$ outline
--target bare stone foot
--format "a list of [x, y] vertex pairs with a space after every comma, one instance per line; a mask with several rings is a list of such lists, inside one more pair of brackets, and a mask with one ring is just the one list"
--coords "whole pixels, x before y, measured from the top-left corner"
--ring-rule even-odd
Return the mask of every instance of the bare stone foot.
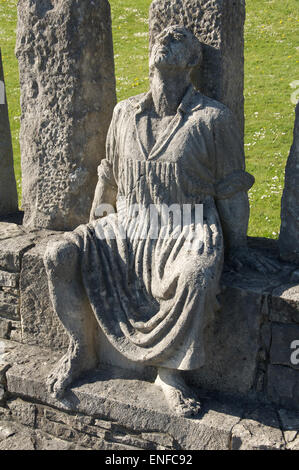
[[163, 368], [159, 368], [155, 384], [160, 387], [163, 391], [169, 406], [171, 410], [175, 412], [176, 415], [186, 417], [191, 417], [197, 415], [201, 409], [201, 404], [192, 391], [186, 384], [178, 371]]
[[50, 393], [56, 398], [62, 398], [67, 387], [75, 380], [85, 372], [95, 367], [94, 361], [88, 361], [87, 355], [81, 351], [79, 346], [72, 341], [66, 354], [62, 357], [53, 370], [49, 375], [47, 379], [47, 386]]

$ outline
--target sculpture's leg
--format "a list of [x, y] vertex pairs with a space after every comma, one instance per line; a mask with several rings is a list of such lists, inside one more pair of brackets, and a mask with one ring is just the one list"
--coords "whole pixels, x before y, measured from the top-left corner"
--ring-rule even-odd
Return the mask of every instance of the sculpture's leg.
[[68, 386], [85, 371], [94, 368], [97, 363], [97, 355], [95, 349], [95, 334], [97, 330], [94, 317], [88, 302], [81, 280], [79, 261], [79, 250], [76, 245], [63, 239], [62, 241], [50, 244], [45, 254], [44, 261], [48, 277], [50, 296], [55, 310], [59, 318], [66, 330], [70, 338], [70, 342], [68, 351], [59, 362], [48, 378], [47, 383], [49, 389], [56, 397], [60, 397]]
[[190, 387], [185, 382], [180, 371], [163, 368], [158, 368], [158, 372], [155, 384], [160, 387], [163, 391], [169, 406], [176, 414], [180, 416], [189, 417], [197, 415], [201, 408], [201, 404]]

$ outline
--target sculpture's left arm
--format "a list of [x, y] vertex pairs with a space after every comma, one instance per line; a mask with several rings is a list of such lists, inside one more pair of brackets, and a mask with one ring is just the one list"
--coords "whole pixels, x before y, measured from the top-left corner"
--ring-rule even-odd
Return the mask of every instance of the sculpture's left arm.
[[112, 120], [108, 132], [106, 142], [106, 158], [102, 160], [102, 161], [98, 168], [98, 181], [90, 214], [90, 221], [96, 220], [96, 219], [101, 217], [105, 214], [116, 211], [117, 190], [117, 178], [118, 154], [117, 147], [116, 130], [119, 114], [120, 107], [116, 106], [114, 110]]
[[239, 192], [231, 198], [217, 201], [217, 206], [222, 226], [226, 248], [226, 257], [229, 262], [236, 270], [240, 270], [241, 268], [246, 266], [264, 273], [269, 272], [275, 273], [279, 268], [278, 264], [272, 260], [248, 248], [247, 241], [247, 235], [249, 216], [250, 211], [247, 193], [243, 192]]
[[228, 253], [232, 253], [236, 251], [247, 247], [247, 235], [250, 211], [248, 197], [246, 192], [239, 192], [228, 199], [219, 200], [216, 202], [222, 226], [226, 246]]
[[213, 128], [213, 132], [215, 155], [215, 183], [216, 203], [220, 218], [224, 235], [226, 248], [230, 253], [239, 249], [247, 246], [247, 234], [250, 211], [248, 196], [248, 190], [254, 185], [254, 177], [245, 171], [245, 158], [244, 151], [240, 136], [240, 132], [234, 117], [228, 108], [222, 107], [218, 112], [215, 118]]
[[245, 157], [239, 131], [232, 114], [228, 110], [221, 113], [215, 125], [214, 132], [216, 163], [216, 203], [223, 230], [227, 258], [232, 265], [237, 269], [247, 266], [262, 272], [273, 272], [277, 271], [277, 265], [276, 263], [248, 248], [247, 241], [247, 235], [250, 211], [248, 196], [248, 191], [254, 183], [254, 178], [245, 171]]

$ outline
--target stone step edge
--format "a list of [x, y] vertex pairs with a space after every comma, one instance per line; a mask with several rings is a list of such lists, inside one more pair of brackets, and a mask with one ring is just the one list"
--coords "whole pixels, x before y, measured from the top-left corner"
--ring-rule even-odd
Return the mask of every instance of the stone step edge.
[[[299, 437], [299, 413], [281, 410], [277, 411], [274, 407], [248, 404], [221, 403], [209, 398], [204, 400], [202, 414], [196, 419], [189, 419], [175, 416], [169, 411], [162, 392], [153, 384], [134, 378], [131, 371], [100, 369], [94, 371], [77, 382], [66, 394], [64, 400], [57, 400], [50, 395], [46, 386], [46, 377], [59, 358], [59, 354], [33, 346], [24, 345], [0, 340], [0, 385], [5, 384], [6, 399], [10, 397], [19, 397], [33, 403], [39, 403], [67, 413], [76, 413], [112, 421], [134, 431], [143, 432], [158, 432], [169, 433], [185, 450], [198, 449], [223, 449], [250, 448], [285, 449]], [[290, 430], [289, 422], [298, 424], [297, 428], [292, 430], [292, 442], [287, 441]], [[281, 424], [281, 416], [288, 417]]]

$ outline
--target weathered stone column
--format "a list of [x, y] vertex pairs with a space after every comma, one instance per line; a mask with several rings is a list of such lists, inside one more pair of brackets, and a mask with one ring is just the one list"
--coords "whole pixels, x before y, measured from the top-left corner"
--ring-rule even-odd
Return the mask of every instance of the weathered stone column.
[[0, 51], [0, 216], [10, 214], [16, 212], [18, 209], [18, 198], [13, 163], [13, 153], [11, 135], [8, 112], [7, 100], [6, 99], [4, 76], [2, 63], [1, 50]]
[[169, 25], [180, 24], [191, 30], [200, 39], [204, 46], [204, 59], [203, 68], [195, 73], [193, 79], [194, 85], [204, 94], [225, 104], [235, 113], [242, 135], [244, 135], [244, 35], [245, 9], [245, 0], [153, 0], [150, 9], [150, 45], [154, 40], [156, 35]]
[[105, 154], [105, 140], [116, 99], [110, 7], [108, 0], [20, 0], [18, 6], [18, 22], [16, 54], [19, 61], [21, 90], [21, 103], [22, 111], [20, 140], [22, 161], [24, 225], [31, 228], [45, 228], [57, 230], [71, 230], [80, 224], [88, 222], [97, 179], [97, 167]]
[[281, 228], [279, 242], [281, 257], [286, 260], [299, 264], [299, 101], [296, 108], [296, 114], [294, 132], [294, 140], [286, 166], [285, 177], [285, 186], [282, 199], [281, 214]]

